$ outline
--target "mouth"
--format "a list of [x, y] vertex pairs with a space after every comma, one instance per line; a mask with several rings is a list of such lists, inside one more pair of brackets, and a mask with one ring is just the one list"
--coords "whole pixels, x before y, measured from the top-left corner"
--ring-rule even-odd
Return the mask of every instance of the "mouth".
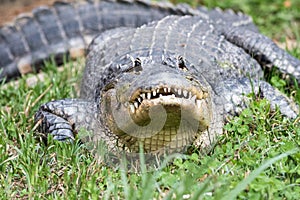
[[118, 135], [124, 145], [130, 149], [130, 151], [138, 152], [141, 142], [144, 148], [144, 152], [149, 152], [174, 151], [182, 151], [192, 143], [198, 135], [205, 130], [206, 130], [209, 125], [211, 117], [210, 112], [210, 108], [209, 95], [207, 91], [197, 89], [196, 87], [182, 88], [158, 86], [149, 90], [138, 90], [134, 92], [129, 101], [124, 104], [130, 117], [126, 124], [122, 129], [127, 131], [120, 131]]
[[129, 152], [139, 152], [141, 144], [145, 153], [180, 152], [185, 151], [192, 143], [196, 137], [201, 136], [202, 133], [207, 130], [211, 122], [212, 116], [212, 106], [209, 91], [194, 86], [184, 87], [174, 87], [159, 85], [150, 89], [138, 89], [132, 92], [127, 101], [120, 103], [120, 96], [127, 98], [125, 93], [119, 93], [114, 89], [109, 90], [104, 94], [102, 106], [107, 125], [110, 132], [117, 136], [118, 140], [118, 147]]
[[150, 90], [139, 90], [135, 91], [131, 98], [130, 102], [127, 102], [125, 106], [128, 107], [131, 114], [137, 114], [141, 112], [141, 111], [145, 111], [145, 108], [156, 105], [160, 104], [166, 106], [194, 106], [199, 109], [201, 109], [203, 101], [208, 97], [208, 93], [205, 91], [197, 89], [193, 87], [183, 89], [183, 88], [172, 87], [162, 86], [157, 87]]

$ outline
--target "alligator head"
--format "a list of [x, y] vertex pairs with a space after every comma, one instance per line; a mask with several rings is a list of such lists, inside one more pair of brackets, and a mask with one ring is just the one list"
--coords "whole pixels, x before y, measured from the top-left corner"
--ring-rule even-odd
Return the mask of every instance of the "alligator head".
[[163, 57], [160, 62], [148, 57], [142, 57], [132, 58], [130, 64], [119, 67], [123, 68], [121, 73], [105, 86], [101, 93], [100, 108], [104, 122], [110, 131], [117, 136], [122, 147], [131, 152], [137, 152], [139, 148], [141, 142], [145, 152], [160, 152], [162, 149], [174, 152], [184, 150], [204, 131], [208, 129], [212, 118], [211, 97], [209, 91], [208, 85], [202, 77], [195, 77], [195, 72], [191, 73], [195, 68], [180, 56]]

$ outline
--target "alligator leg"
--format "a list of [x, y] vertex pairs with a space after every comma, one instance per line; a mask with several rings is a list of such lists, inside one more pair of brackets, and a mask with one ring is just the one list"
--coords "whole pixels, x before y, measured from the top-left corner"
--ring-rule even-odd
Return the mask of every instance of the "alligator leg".
[[289, 74], [295, 77], [300, 84], [300, 61], [292, 56], [282, 49], [277, 46], [272, 40], [263, 35], [254, 32], [249, 30], [241, 29], [237, 27], [229, 31], [224, 31], [223, 33], [228, 41], [242, 48], [252, 56], [260, 63], [263, 65], [269, 65], [276, 66], [282, 73]]
[[224, 108], [225, 112], [229, 115], [236, 115], [240, 113], [242, 109], [246, 108], [249, 97], [246, 95], [253, 93], [257, 96], [269, 100], [271, 105], [271, 109], [275, 109], [277, 105], [278, 106], [282, 114], [290, 118], [296, 118], [299, 113], [299, 109], [297, 105], [291, 100], [286, 96], [273, 87], [268, 83], [262, 80], [260, 81], [252, 81], [247, 78], [240, 79], [231, 79], [224, 81], [224, 85], [222, 85], [215, 90], [217, 94], [223, 97], [226, 101]]
[[38, 130], [47, 138], [48, 134], [52, 135], [55, 140], [64, 141], [73, 141], [75, 137], [79, 130], [83, 128], [89, 131], [95, 131], [99, 124], [97, 119], [98, 115], [97, 111], [97, 107], [95, 103], [78, 99], [64, 99], [62, 100], [52, 101], [45, 104], [40, 107], [38, 111], [35, 115], [35, 123], [39, 125]]

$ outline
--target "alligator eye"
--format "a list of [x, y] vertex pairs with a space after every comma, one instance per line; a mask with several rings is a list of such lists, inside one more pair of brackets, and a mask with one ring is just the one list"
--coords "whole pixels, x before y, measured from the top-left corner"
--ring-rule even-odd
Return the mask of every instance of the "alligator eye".
[[141, 62], [140, 58], [136, 58], [133, 63], [134, 63], [134, 67], [140, 67], [141, 66]]
[[130, 56], [131, 64], [128, 64], [126, 68], [126, 69], [123, 70], [123, 72], [127, 72], [132, 73], [139, 74], [140, 71], [142, 71], [142, 62], [140, 58], [133, 59], [135, 58], [131, 57]]
[[134, 63], [134, 70], [137, 72], [142, 71], [142, 63], [140, 59], [141, 58], [136, 58], [133, 63]]
[[187, 69], [184, 58], [182, 56], [178, 56], [177, 59], [177, 64], [180, 69], [184, 71], [188, 71], [188, 67]]

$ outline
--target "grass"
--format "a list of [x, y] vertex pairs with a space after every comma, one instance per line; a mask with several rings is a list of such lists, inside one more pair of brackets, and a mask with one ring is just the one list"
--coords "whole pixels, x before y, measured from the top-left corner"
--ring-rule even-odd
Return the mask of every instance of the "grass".
[[300, 18], [299, 13], [300, 2], [296, 0], [273, 0], [272, 2], [265, 0], [250, 0], [246, 1], [234, 0], [224, 0], [220, 1], [216, 0], [171, 0], [174, 2], [185, 2], [193, 6], [197, 6], [199, 4], [204, 5], [210, 8], [219, 7], [223, 9], [231, 9], [235, 11], [240, 11], [247, 14], [252, 17], [255, 23], [264, 34], [274, 39], [284, 42], [288, 39], [295, 39], [295, 37], [299, 37], [299, 23]]
[[[30, 75], [20, 79], [17, 85], [8, 84], [1, 87], [0, 114], [0, 199], [20, 198], [47, 199], [194, 199], [230, 199], [236, 196], [240, 199], [300, 199], [300, 134], [299, 117], [294, 120], [286, 119], [277, 111], [271, 111], [267, 100], [253, 100], [248, 107], [238, 116], [233, 118], [224, 126], [224, 133], [219, 139], [213, 151], [206, 155], [194, 153], [183, 158], [178, 158], [171, 164], [157, 171], [136, 173], [129, 173], [122, 169], [116, 170], [102, 164], [87, 150], [78, 141], [73, 144], [65, 144], [50, 140], [47, 145], [35, 139], [33, 128], [33, 116], [38, 107], [42, 102], [69, 97], [76, 97], [80, 76], [80, 71], [83, 61], [68, 63], [61, 72], [52, 64], [47, 65], [43, 79], [30, 87], [26, 83]], [[291, 1], [293, 6], [286, 8], [283, 1], [275, 1], [271, 5], [266, 1], [249, 1], [241, 3], [235, 0], [210, 2], [208, 6], [232, 7], [237, 10], [243, 10], [252, 14], [266, 35], [272, 36], [276, 33], [288, 31], [283, 27], [291, 27], [290, 17], [299, 22], [300, 12], [298, 5], [298, 13], [294, 13], [298, 3]], [[290, 85], [276, 73], [269, 78], [271, 82], [284, 91], [290, 90], [290, 95], [299, 100], [299, 88]], [[300, 59], [300, 51], [292, 48], [291, 52]], [[297, 31], [292, 38], [297, 40]], [[274, 19], [277, 25], [273, 27]]]

